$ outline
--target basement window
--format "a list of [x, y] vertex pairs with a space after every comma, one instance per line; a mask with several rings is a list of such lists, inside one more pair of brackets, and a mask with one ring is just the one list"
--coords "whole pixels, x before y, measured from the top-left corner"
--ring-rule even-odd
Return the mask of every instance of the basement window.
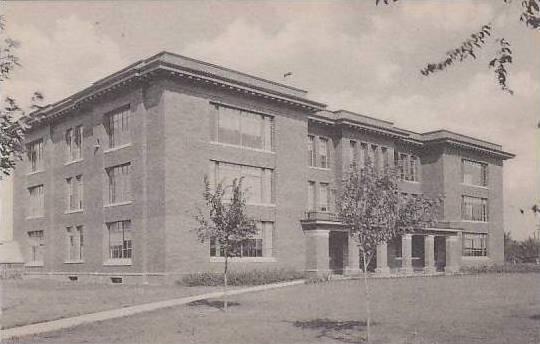
[[114, 284], [122, 284], [123, 282], [123, 278], [121, 277], [111, 277], [111, 282]]

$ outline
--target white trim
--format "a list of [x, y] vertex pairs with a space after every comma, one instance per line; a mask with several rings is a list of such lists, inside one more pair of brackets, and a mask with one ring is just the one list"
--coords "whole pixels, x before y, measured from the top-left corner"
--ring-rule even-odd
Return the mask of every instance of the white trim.
[[25, 220], [32, 220], [39, 219], [43, 219], [47, 216], [43, 215], [38, 215], [36, 216], [31, 216], [25, 217]]
[[63, 264], [80, 264], [84, 263], [84, 260], [67, 260], [63, 262], [65, 263]]
[[27, 172], [25, 175], [28, 176], [34, 175], [40, 173], [45, 172], [45, 169], [41, 168], [43, 169], [41, 169], [34, 171]]
[[483, 224], [481, 223], [485, 224], [487, 224], [490, 222], [488, 221], [483, 221], [467, 220], [459, 220], [459, 221], [467, 223], [475, 223], [479, 224], [477, 223]]
[[118, 203], [104, 204], [104, 206], [105, 208], [118, 206], [129, 205], [133, 203], [133, 201], [129, 200], [131, 201], [116, 202]]
[[69, 165], [84, 161], [84, 159], [83, 158], [79, 158], [79, 159], [69, 161], [64, 163], [64, 166], [69, 166]]
[[115, 151], [120, 150], [124, 148], [131, 147], [132, 145], [132, 143], [127, 143], [122, 145], [110, 148], [104, 150], [103, 153], [110, 153]]
[[68, 214], [81, 213], [85, 210], [81, 208], [82, 209], [80, 209], [67, 210], [63, 213], [67, 215]]
[[273, 154], [275, 155], [276, 154], [275, 151], [260, 149], [250, 147], [239, 145], [224, 143], [216, 141], [209, 141], [210, 144], [233, 148], [244, 149], [257, 152]]
[[130, 258], [119, 258], [117, 259], [108, 259], [103, 262], [103, 265], [106, 266], [131, 266], [132, 264], [132, 259]]
[[34, 261], [36, 262], [31, 262], [25, 263], [25, 267], [42, 267], [44, 266], [44, 262], [42, 261]]
[[[459, 183], [463, 186], [478, 188], [486, 190], [489, 190], [489, 187], [488, 186], [484, 186], [472, 184], [464, 183], [466, 182], [464, 182]], [[473, 197], [475, 196], [471, 196], [469, 197]]]
[[467, 259], [474, 260], [490, 260], [490, 257], [488, 256], [468, 256], [462, 255], [462, 259], [469, 260]]
[[[228, 262], [249, 263], [266, 263], [277, 262], [277, 259], [274, 257], [230, 257]], [[226, 260], [225, 259], [224, 257], [210, 257], [210, 262], [213, 263], [222, 263]]]
[[309, 166], [308, 164], [308, 167], [313, 169], [325, 171], [329, 171], [332, 169], [330, 168], [326, 168], [315, 166]]

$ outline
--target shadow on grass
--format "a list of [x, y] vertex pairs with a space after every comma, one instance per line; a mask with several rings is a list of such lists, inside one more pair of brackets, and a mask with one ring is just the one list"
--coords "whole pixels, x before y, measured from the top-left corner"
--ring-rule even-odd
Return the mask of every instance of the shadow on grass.
[[327, 338], [340, 341], [346, 343], [363, 343], [365, 340], [364, 336], [366, 324], [366, 321], [338, 321], [327, 319], [313, 319], [315, 320], [298, 321], [293, 322], [293, 325], [298, 328], [320, 331], [316, 338]]
[[540, 320], [540, 314], [535, 314], [529, 317], [529, 318], [533, 320]]
[[[207, 300], [206, 299], [202, 300], [194, 301], [188, 304], [190, 306], [206, 306], [215, 308], [219, 309], [223, 309], [224, 307], [224, 301], [220, 300]], [[232, 301], [228, 301], [227, 303], [228, 307], [238, 306], [241, 305], [237, 302]]]

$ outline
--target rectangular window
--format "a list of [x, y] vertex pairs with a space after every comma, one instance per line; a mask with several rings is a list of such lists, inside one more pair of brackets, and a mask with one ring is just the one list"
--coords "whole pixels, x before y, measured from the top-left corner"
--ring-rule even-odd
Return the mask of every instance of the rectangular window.
[[39, 185], [28, 188], [29, 196], [29, 202], [28, 213], [27, 217], [40, 217], [44, 216], [44, 185]]
[[329, 206], [329, 184], [325, 183], [320, 183], [319, 196], [319, 201], [320, 211], [325, 212], [326, 212], [330, 211]]
[[43, 139], [39, 139], [28, 144], [27, 145], [27, 155], [29, 163], [29, 172], [35, 172], [43, 170]]
[[68, 162], [75, 161], [82, 159], [82, 150], [83, 126], [75, 126], [77, 127], [67, 129], [65, 137], [66, 143], [66, 159]]
[[389, 157], [388, 148], [384, 147], [381, 147], [381, 158], [382, 162], [381, 162], [383, 170], [387, 170], [389, 167], [390, 162], [389, 161]]
[[319, 138], [319, 151], [318, 149], [320, 167], [323, 168], [329, 168], [329, 150], [330, 152], [329, 142], [328, 138], [320, 137]]
[[403, 180], [409, 180], [409, 173], [408, 175], [409, 169], [409, 162], [408, 155], [406, 154], [400, 153], [399, 156], [399, 168], [400, 178]]
[[488, 181], [487, 178], [487, 164], [468, 160], [462, 159], [463, 182], [464, 184], [480, 186], [487, 186]]
[[418, 159], [416, 156], [412, 156], [412, 155], [408, 158], [410, 158], [409, 163], [409, 180], [412, 181], [418, 181]]
[[310, 135], [308, 135], [307, 145], [308, 155], [308, 166], [314, 167], [315, 165], [316, 167], [315, 150], [315, 140], [314, 136]]
[[210, 176], [216, 179], [210, 182], [213, 186], [221, 182], [225, 190], [224, 198], [229, 200], [232, 196], [231, 191], [231, 187], [233, 180], [243, 177], [242, 186], [249, 204], [274, 204], [274, 191], [273, 170], [271, 169], [234, 164], [212, 161], [210, 168]]
[[488, 222], [488, 203], [487, 199], [467, 196], [462, 196], [462, 220], [473, 221]]
[[481, 233], [463, 233], [463, 256], [478, 257], [482, 257], [487, 256], [487, 234]]
[[378, 171], [379, 169], [380, 171], [380, 166], [379, 147], [376, 145], [371, 145], [371, 149], [369, 153], [371, 162], [373, 165], [374, 170]]
[[349, 165], [350, 167], [353, 163], [357, 163], [357, 146], [356, 141], [352, 140], [349, 141], [348, 158]]
[[130, 122], [130, 106], [126, 106], [109, 113], [105, 116], [105, 127], [108, 135], [109, 141], [109, 148], [113, 148], [117, 147], [131, 143]]
[[365, 143], [361, 143], [360, 145], [360, 149], [359, 164], [361, 168], [364, 168], [366, 164], [366, 161], [368, 157], [368, 145]]
[[310, 211], [314, 211], [315, 209], [315, 182], [313, 181], [309, 181], [308, 184], [308, 203], [307, 210]]
[[130, 163], [112, 167], [106, 169], [108, 185], [108, 204], [112, 204], [130, 201], [132, 200], [131, 193], [131, 186], [130, 173], [131, 167]]
[[44, 230], [38, 230], [36, 231], [28, 231], [28, 237], [30, 249], [30, 262], [33, 263], [43, 264], [44, 242]]
[[[236, 257], [273, 257], [273, 241], [274, 223], [267, 221], [258, 221], [256, 224], [258, 231], [252, 238], [239, 242], [237, 246], [234, 248]], [[210, 257], [221, 257], [225, 256], [225, 252], [220, 246], [218, 242], [214, 239], [210, 239]]]
[[67, 189], [67, 210], [79, 210], [83, 209], [83, 183], [82, 174], [75, 177], [71, 177], [66, 179]]
[[108, 237], [108, 243], [109, 259], [131, 259], [133, 254], [132, 249], [132, 237], [131, 220], [122, 220], [124, 221], [119, 221], [107, 223]]
[[215, 105], [218, 110], [217, 127], [217, 141], [223, 143], [270, 151], [272, 151], [273, 143], [273, 117], [238, 109]]
[[83, 236], [83, 226], [78, 226], [74, 227], [66, 227], [67, 237], [67, 261], [83, 261], [83, 243], [84, 245]]

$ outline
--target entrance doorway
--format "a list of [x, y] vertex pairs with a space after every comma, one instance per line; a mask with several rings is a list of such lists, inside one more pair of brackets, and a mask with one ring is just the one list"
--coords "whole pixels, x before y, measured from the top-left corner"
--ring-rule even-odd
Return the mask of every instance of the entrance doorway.
[[434, 245], [435, 257], [435, 261], [436, 271], [444, 271], [446, 264], [446, 238], [443, 236], [435, 236]]
[[329, 235], [329, 267], [332, 272], [336, 274], [343, 274], [346, 260], [348, 256], [348, 236], [347, 232], [331, 231]]

